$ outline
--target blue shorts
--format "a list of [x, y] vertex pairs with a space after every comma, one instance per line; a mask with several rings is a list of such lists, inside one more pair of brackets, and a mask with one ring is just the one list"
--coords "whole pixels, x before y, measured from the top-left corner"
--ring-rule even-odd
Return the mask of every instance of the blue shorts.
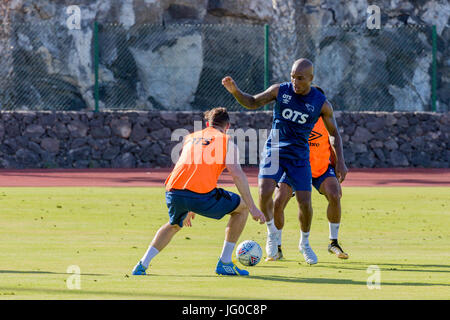
[[278, 182], [284, 176], [288, 177], [290, 182], [291, 187], [296, 191], [307, 191], [311, 192], [312, 190], [311, 183], [312, 185], [312, 178], [311, 169], [309, 161], [299, 161], [290, 159], [280, 158], [279, 159], [278, 163], [271, 163], [270, 158], [266, 157], [261, 161], [259, 169], [259, 173], [258, 178], [268, 178], [273, 179]]
[[[320, 176], [316, 178], [312, 178], [312, 183], [313, 185], [320, 194], [320, 187], [324, 180], [329, 177], [333, 177], [336, 178], [334, 166], [329, 165], [328, 169]], [[278, 182], [280, 183], [283, 182], [289, 184], [292, 188], [292, 184], [290, 179], [284, 174]]]
[[191, 211], [203, 216], [215, 219], [220, 219], [227, 214], [232, 212], [237, 208], [240, 203], [240, 196], [232, 192], [230, 192], [220, 188], [214, 188], [211, 192], [203, 194], [194, 192], [187, 190], [176, 190], [166, 191], [166, 202], [168, 209], [170, 225], [178, 224], [181, 227], [183, 227], [183, 221], [186, 217], [188, 212]]

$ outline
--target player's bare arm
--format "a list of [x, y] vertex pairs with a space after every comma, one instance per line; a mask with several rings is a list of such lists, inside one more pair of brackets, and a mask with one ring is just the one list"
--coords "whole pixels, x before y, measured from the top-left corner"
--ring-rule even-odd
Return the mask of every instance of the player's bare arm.
[[229, 76], [222, 79], [222, 84], [234, 97], [242, 106], [248, 109], [257, 109], [275, 100], [278, 94], [279, 84], [275, 84], [271, 86], [263, 92], [255, 95], [251, 95], [240, 90], [233, 79]]
[[265, 216], [256, 206], [251, 195], [249, 186], [247, 178], [240, 165], [239, 160], [239, 155], [238, 148], [233, 142], [229, 142], [226, 161], [226, 167], [230, 173], [237, 188], [243, 200], [249, 209], [250, 213], [255, 221], [259, 220], [261, 224], [265, 223]]
[[325, 126], [328, 131], [330, 136], [334, 141], [333, 145], [335, 153], [336, 159], [336, 165], [335, 169], [338, 180], [342, 183], [344, 180], [348, 171], [345, 162], [343, 152], [342, 140], [338, 130], [337, 124], [334, 116], [333, 109], [329, 101], [325, 101], [322, 107], [321, 113]]
[[336, 159], [337, 159], [335, 146], [334, 145], [334, 138], [329, 137], [330, 149], [330, 160], [333, 167], [337, 166], [336, 165]]

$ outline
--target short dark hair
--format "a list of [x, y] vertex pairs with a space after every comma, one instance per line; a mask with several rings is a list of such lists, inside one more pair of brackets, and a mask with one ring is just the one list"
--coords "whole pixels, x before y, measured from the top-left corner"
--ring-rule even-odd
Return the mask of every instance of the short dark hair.
[[230, 122], [230, 118], [226, 108], [222, 107], [218, 107], [212, 109], [205, 112], [204, 113], [204, 119], [212, 126], [216, 125], [217, 126], [224, 127]]

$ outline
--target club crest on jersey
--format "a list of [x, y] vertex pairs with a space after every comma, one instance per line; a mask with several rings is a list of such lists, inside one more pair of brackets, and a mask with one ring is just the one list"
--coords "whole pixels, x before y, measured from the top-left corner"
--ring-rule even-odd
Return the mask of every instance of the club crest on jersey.
[[282, 98], [283, 100], [281, 101], [285, 104], [288, 104], [290, 101], [292, 97], [293, 96], [291, 96], [287, 94], [283, 94]]
[[309, 112], [312, 113], [313, 113], [315, 108], [314, 107], [313, 105], [309, 104], [306, 103], [305, 105]]

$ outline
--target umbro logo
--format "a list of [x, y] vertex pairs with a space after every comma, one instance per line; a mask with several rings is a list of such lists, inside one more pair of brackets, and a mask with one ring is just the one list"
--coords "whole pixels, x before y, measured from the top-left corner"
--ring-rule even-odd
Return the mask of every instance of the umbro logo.
[[230, 274], [234, 274], [235, 273], [232, 267], [228, 266], [226, 266], [224, 265], [223, 267], [226, 272]]
[[322, 135], [322, 134], [319, 133], [314, 131], [310, 131], [312, 132], [310, 133], [308, 141], [312, 141], [317, 139], [323, 136]]

